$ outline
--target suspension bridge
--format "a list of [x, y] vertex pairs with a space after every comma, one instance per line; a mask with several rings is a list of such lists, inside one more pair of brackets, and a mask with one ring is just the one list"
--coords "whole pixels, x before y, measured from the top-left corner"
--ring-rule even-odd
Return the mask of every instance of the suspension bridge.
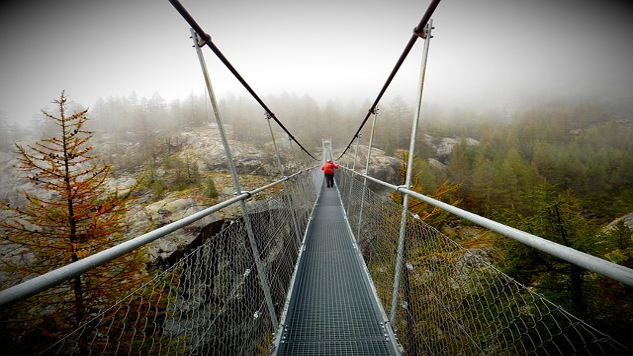
[[[325, 187], [319, 164], [287, 176], [279, 159], [280, 180], [246, 193], [241, 188], [226, 138], [222, 136], [236, 191], [235, 197], [190, 216], [0, 292], [0, 309], [19, 308], [24, 302], [54, 288], [62, 288], [64, 282], [134, 251], [140, 251], [164, 236], [237, 203], [244, 214], [209, 237], [178, 260], [118, 300], [105, 301], [98, 310], [85, 317], [79, 326], [37, 350], [42, 355], [261, 355], [516, 355], [631, 354], [626, 346], [496, 269], [484, 256], [457, 243], [407, 210], [409, 197], [415, 198], [497, 233], [624, 284], [633, 287], [633, 271], [623, 267], [509, 227], [433, 199], [410, 190], [410, 170], [404, 185], [397, 186], [369, 176], [370, 152], [363, 172], [356, 171], [356, 158], [350, 165], [341, 165], [332, 188]], [[169, 0], [189, 24], [220, 131], [223, 127], [200, 49], [205, 45], [211, 47], [281, 128], [287, 130], [222, 55], [207, 35], [176, 0]], [[428, 20], [439, 2], [434, 0], [418, 25], [399, 63], [418, 38], [425, 38], [425, 54], [432, 27]], [[398, 67], [398, 63], [361, 126], [376, 112], [376, 106]], [[331, 141], [323, 140], [322, 159], [335, 157]], [[403, 204], [396, 204], [383, 190], [390, 190], [403, 196]], [[341, 158], [359, 138], [360, 127], [351, 143], [341, 151]], [[369, 189], [369, 182], [382, 188], [382, 193]], [[42, 309], [40, 315], [55, 314]], [[301, 149], [306, 150], [288, 133]]]

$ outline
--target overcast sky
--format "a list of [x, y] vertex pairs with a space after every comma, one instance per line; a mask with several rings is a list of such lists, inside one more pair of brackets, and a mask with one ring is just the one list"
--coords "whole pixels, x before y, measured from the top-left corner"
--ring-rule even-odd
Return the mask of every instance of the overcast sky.
[[[166, 101], [203, 93], [204, 85], [187, 24], [167, 0], [58, 0], [54, 1], [16, 1], [4, 4], [0, 16], [0, 110], [10, 119], [26, 122], [65, 90], [70, 99], [84, 106], [91, 106], [98, 97], [137, 95], [149, 97], [157, 91]], [[431, 41], [425, 88], [425, 101], [473, 102], [493, 102], [525, 94], [573, 93], [579, 89], [591, 88], [600, 93], [613, 91], [633, 97], [633, 13], [628, 1], [542, 0], [442, 0], [433, 17], [435, 29]], [[180, 0], [252, 87], [261, 97], [284, 92], [309, 95], [323, 103], [330, 99], [373, 101], [431, 0], [238, 0], [234, 1]], [[387, 95], [415, 96], [423, 41], [419, 40]], [[246, 93], [206, 47], [205, 54], [217, 95]]]

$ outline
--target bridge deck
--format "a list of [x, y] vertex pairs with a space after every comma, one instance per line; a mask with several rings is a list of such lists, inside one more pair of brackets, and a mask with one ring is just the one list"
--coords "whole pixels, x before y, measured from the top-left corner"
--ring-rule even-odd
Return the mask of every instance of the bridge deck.
[[281, 345], [278, 351], [279, 355], [392, 355], [397, 354], [392, 342], [387, 338], [382, 315], [367, 275], [364, 271], [364, 265], [355, 244], [347, 221], [344, 216], [338, 189], [323, 186], [313, 214], [313, 218], [308, 229], [304, 250], [298, 266], [296, 281], [290, 298]]

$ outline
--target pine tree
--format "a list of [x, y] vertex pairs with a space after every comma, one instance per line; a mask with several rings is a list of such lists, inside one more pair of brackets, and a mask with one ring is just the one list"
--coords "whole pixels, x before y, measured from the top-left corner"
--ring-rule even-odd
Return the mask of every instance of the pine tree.
[[[579, 203], [569, 190], [563, 193], [557, 193], [552, 186], [542, 183], [535, 192], [524, 195], [531, 203], [530, 208], [522, 214], [515, 210], [507, 213], [505, 217], [509, 224], [525, 231], [562, 245], [590, 254], [599, 255], [597, 249], [600, 244], [590, 221], [583, 216]], [[586, 280], [587, 272], [579, 266], [563, 261], [548, 254], [534, 249], [517, 242], [504, 239], [500, 241], [500, 246], [506, 253], [506, 259], [500, 263], [503, 271], [525, 284], [533, 287], [554, 302], [579, 315], [584, 316], [587, 311]]]
[[[593, 302], [589, 305], [594, 324], [601, 330], [608, 333], [617, 340], [622, 341], [631, 348], [633, 344], [630, 337], [630, 332], [633, 328], [633, 288], [604, 276], [596, 275], [592, 284], [591, 294]], [[633, 229], [626, 225], [622, 218], [609, 228], [603, 230], [599, 236], [599, 240], [607, 251], [604, 255], [604, 259], [633, 269]]]
[[606, 258], [615, 263], [624, 265], [630, 268], [633, 268], [633, 229], [626, 225], [623, 219], [619, 219], [612, 227], [601, 234], [601, 239], [607, 243], [609, 251], [605, 256]]
[[[108, 190], [109, 166], [100, 162], [96, 156], [91, 155], [92, 147], [88, 144], [94, 133], [84, 129], [87, 119], [87, 109], [69, 114], [69, 102], [63, 91], [59, 99], [53, 101], [59, 112], [57, 117], [42, 110], [44, 116], [56, 124], [58, 136], [41, 140], [26, 148], [16, 144], [19, 162], [18, 168], [37, 189], [37, 193], [23, 193], [27, 203], [23, 206], [14, 206], [0, 202], [2, 208], [10, 213], [10, 217], [0, 223], [0, 229], [5, 231], [5, 245], [13, 249], [13, 258], [2, 258], [2, 269], [16, 277], [12, 284], [29, 276], [42, 274], [73, 262], [121, 242], [126, 225], [124, 220], [134, 187], [125, 192]], [[3, 337], [11, 338], [13, 345], [17, 342], [36, 348], [46, 345], [62, 333], [77, 328], [98, 310], [130, 290], [133, 285], [138, 285], [145, 275], [142, 270], [143, 262], [138, 256], [130, 254], [72, 279], [65, 284], [28, 299], [12, 310], [3, 311]], [[78, 348], [83, 355], [87, 352], [89, 334], [84, 332], [78, 341]], [[31, 261], [26, 264], [18, 261]]]
[[218, 194], [215, 183], [211, 177], [207, 178], [206, 191], [206, 196], [209, 198], [215, 198], [219, 195]]

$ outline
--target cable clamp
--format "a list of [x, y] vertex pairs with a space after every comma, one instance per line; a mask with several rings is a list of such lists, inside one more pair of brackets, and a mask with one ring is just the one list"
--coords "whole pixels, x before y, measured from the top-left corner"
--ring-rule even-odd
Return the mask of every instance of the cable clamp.
[[419, 37], [426, 39], [427, 34], [426, 33], [424, 29], [423, 30], [419, 30], [417, 26], [413, 29], [413, 33]]
[[436, 27], [429, 26], [427, 22], [427, 25], [425, 25], [424, 29], [420, 30], [416, 26], [413, 30], [413, 33], [418, 36], [424, 39], [431, 38], [433, 38], [433, 36], [429, 36], [429, 33]]
[[208, 43], [211, 42], [211, 37], [210, 35], [205, 33], [204, 39], [203, 37], [198, 36], [197, 46], [200, 48], [201, 48]]

